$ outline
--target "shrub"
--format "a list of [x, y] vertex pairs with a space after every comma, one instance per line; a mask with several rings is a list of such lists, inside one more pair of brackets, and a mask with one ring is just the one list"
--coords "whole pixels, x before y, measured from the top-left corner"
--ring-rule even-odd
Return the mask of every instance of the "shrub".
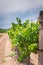
[[35, 22], [30, 22], [30, 20], [27, 20], [22, 24], [21, 20], [18, 18], [16, 18], [18, 23], [16, 24], [17, 23], [12, 23], [12, 27], [9, 29], [8, 33], [12, 43], [12, 47], [13, 47], [17, 46], [19, 50], [18, 55], [18, 57], [19, 55], [18, 60], [21, 62], [25, 60], [25, 58], [29, 57], [31, 52], [32, 52], [36, 53], [38, 50], [38, 45], [39, 31], [39, 22], [33, 23]]

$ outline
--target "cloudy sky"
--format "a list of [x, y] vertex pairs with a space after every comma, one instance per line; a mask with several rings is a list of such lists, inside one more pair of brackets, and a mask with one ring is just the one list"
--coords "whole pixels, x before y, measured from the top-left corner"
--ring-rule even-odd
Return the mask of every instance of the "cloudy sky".
[[22, 22], [26, 20], [27, 19], [28, 19], [36, 21], [39, 14], [39, 11], [42, 10], [43, 10], [43, 0], [0, 0], [0, 28], [9, 28], [11, 26], [11, 22], [16, 22], [16, 17], [18, 17], [22, 19]]

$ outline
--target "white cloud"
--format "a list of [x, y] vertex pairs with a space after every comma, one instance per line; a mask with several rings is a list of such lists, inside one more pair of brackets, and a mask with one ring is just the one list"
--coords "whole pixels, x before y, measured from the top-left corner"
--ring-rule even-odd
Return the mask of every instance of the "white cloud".
[[43, 0], [0, 0], [0, 14], [12, 12], [16, 13], [14, 12], [24, 12], [32, 8], [34, 8], [38, 7], [43, 6]]

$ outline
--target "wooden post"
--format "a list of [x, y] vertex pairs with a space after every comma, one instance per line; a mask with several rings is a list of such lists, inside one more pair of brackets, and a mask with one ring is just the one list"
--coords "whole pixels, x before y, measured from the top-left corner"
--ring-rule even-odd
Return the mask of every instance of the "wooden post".
[[39, 37], [39, 48], [38, 59], [38, 65], [43, 65], [43, 11], [40, 11], [40, 12], [38, 19], [39, 23], [40, 21], [40, 26]]

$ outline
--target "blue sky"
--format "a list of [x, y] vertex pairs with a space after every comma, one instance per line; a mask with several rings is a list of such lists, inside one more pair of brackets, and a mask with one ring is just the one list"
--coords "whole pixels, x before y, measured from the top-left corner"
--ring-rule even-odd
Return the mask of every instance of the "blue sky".
[[0, 0], [0, 28], [7, 28], [11, 27], [11, 22], [16, 22], [16, 17], [22, 18], [21, 19], [23, 23], [26, 19], [29, 19], [35, 21], [36, 21], [39, 14], [40, 10], [43, 10], [43, 0]]

